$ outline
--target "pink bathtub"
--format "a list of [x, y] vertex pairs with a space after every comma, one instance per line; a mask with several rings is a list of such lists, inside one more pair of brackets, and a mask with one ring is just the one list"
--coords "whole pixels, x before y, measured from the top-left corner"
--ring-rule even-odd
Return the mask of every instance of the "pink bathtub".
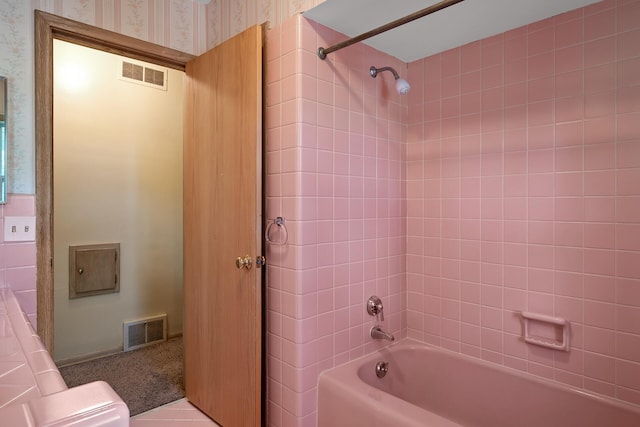
[[[640, 408], [532, 377], [519, 372], [408, 340], [404, 340], [388, 348], [325, 372], [320, 376], [318, 391], [318, 427], [397, 426], [445, 427], [454, 426], [479, 427], [609, 427], [640, 427]], [[380, 361], [388, 362], [388, 371], [383, 378], [376, 377], [376, 364]]]

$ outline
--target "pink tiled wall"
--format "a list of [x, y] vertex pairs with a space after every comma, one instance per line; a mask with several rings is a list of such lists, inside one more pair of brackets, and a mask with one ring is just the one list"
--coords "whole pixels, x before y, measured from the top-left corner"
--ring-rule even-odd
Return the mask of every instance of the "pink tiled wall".
[[[414, 87], [409, 96], [407, 148], [407, 238], [408, 336], [570, 385], [640, 404], [640, 1], [609, 0], [411, 63], [408, 76]], [[572, 322], [573, 347], [569, 354], [527, 345], [521, 340], [521, 324], [516, 312], [525, 310], [563, 317]]]
[[5, 287], [12, 289], [23, 310], [27, 315], [35, 330], [36, 327], [36, 242], [4, 242], [4, 217], [35, 216], [35, 197], [31, 195], [15, 195], [9, 194], [8, 203], [0, 206], [0, 288]]
[[[268, 418], [270, 426], [314, 426], [316, 422], [316, 385], [319, 372], [367, 353], [385, 343], [373, 343], [368, 334], [374, 320], [365, 313], [365, 300], [376, 293], [383, 299], [385, 310], [384, 328], [400, 337], [406, 334], [404, 171], [404, 143], [406, 139], [407, 101], [395, 93], [392, 76], [386, 72], [374, 79], [368, 75], [369, 66], [389, 65], [406, 75], [406, 64], [362, 45], [355, 46], [321, 61], [315, 54], [319, 45], [328, 45], [340, 35], [296, 16], [269, 32], [267, 38], [266, 93], [266, 216], [270, 221], [277, 216], [285, 217], [290, 241], [284, 246], [269, 245], [268, 250], [267, 306]], [[272, 237], [275, 241], [282, 237], [276, 231]]]

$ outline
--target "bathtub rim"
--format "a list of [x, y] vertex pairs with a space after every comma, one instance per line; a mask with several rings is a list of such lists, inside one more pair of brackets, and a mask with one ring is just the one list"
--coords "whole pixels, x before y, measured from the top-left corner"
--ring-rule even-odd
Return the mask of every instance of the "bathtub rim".
[[[343, 407], [339, 409], [335, 406], [341, 407], [348, 401], [349, 412], [356, 412], [362, 415], [367, 419], [358, 418], [356, 425], [395, 425], [399, 421], [403, 427], [424, 427], [424, 422], [441, 427], [464, 427], [457, 423], [437, 414], [370, 385], [361, 379], [358, 374], [359, 367], [368, 362], [374, 363], [380, 352], [402, 344], [404, 339], [381, 348], [372, 353], [364, 355], [335, 367], [322, 371], [319, 376], [317, 390], [317, 425], [331, 425], [331, 427], [353, 427], [351, 416], [346, 414], [347, 420], [336, 420], [330, 415], [331, 424], [323, 424], [325, 415], [321, 414], [320, 407], [326, 400], [330, 401], [328, 409], [337, 411], [347, 409]], [[330, 389], [330, 398], [326, 398], [327, 389]]]
[[[413, 349], [425, 349], [431, 352], [441, 353], [460, 360], [478, 364], [491, 370], [505, 373], [552, 387], [552, 388], [579, 394], [589, 399], [605, 404], [609, 404], [619, 409], [634, 412], [640, 417], [640, 405], [638, 405], [586, 390], [567, 384], [541, 377], [506, 366], [494, 363], [430, 344], [421, 342], [407, 337], [379, 348], [372, 352], [332, 368], [326, 369], [319, 374], [318, 389], [322, 378], [331, 379], [331, 382], [347, 388], [343, 380], [348, 379], [350, 383], [356, 381], [356, 388], [364, 392], [375, 390], [384, 394], [381, 401], [385, 401], [388, 396], [391, 402], [399, 403], [400, 407], [405, 407], [402, 403], [413, 406], [415, 405], [366, 383], [358, 374], [360, 367], [367, 363], [371, 363], [371, 369], [374, 369], [375, 363], [384, 357], [383, 351], [391, 351], [404, 348]], [[419, 409], [432, 415], [430, 411], [421, 408]]]

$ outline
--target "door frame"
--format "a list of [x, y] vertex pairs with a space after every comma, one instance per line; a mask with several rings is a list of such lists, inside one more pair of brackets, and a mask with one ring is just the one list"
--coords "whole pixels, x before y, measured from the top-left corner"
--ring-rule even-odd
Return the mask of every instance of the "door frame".
[[36, 282], [37, 304], [37, 332], [47, 350], [52, 354], [54, 350], [54, 292], [53, 261], [53, 40], [57, 39], [115, 54], [183, 71], [187, 63], [196, 56], [179, 51], [41, 11], [35, 9], [35, 142], [36, 164]]

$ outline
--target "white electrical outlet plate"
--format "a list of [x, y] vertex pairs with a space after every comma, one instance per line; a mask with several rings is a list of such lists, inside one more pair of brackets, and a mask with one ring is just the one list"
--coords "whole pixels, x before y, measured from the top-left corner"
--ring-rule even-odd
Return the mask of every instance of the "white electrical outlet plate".
[[35, 241], [35, 216], [31, 216], [27, 217], [4, 217], [4, 242], [19, 241]]

